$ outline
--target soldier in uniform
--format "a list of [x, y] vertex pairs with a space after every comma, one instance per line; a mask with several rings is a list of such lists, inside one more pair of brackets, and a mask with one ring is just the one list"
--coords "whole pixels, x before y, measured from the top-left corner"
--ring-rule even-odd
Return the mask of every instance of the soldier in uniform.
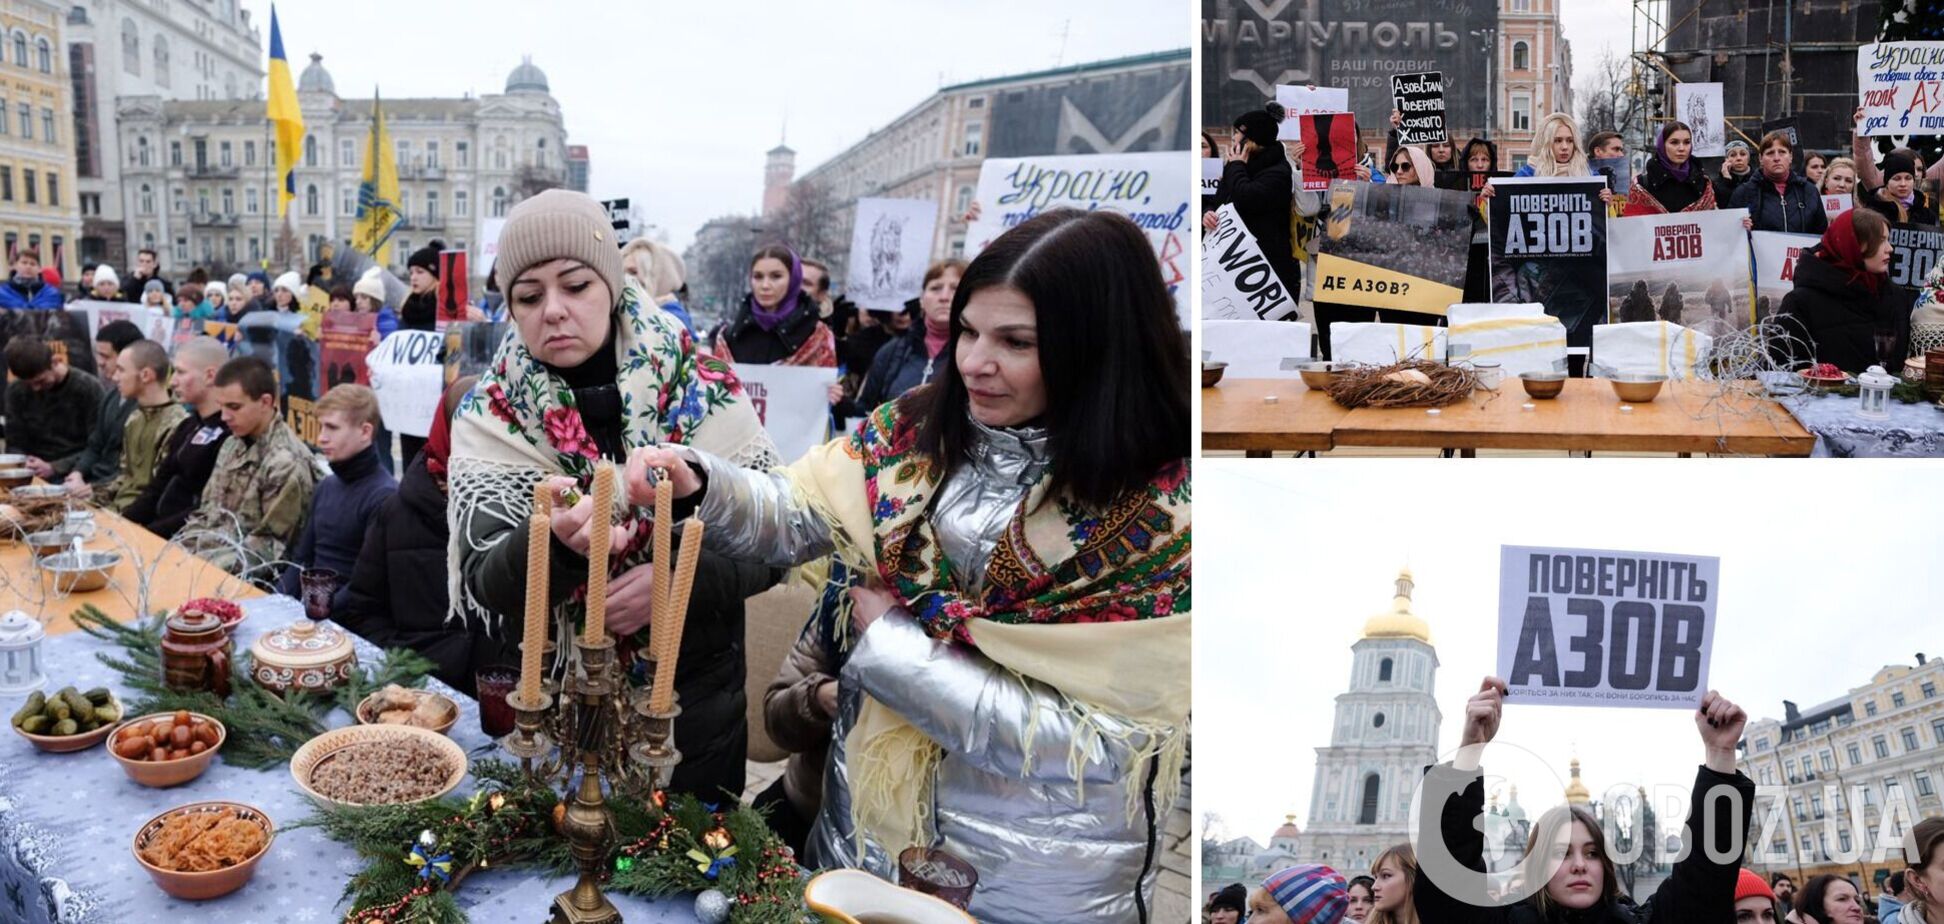
[[232, 437], [223, 444], [198, 508], [180, 531], [186, 545], [203, 558], [233, 574], [273, 578], [275, 573], [262, 567], [282, 559], [287, 547], [298, 535], [319, 476], [312, 454], [278, 415], [276, 377], [264, 360], [242, 356], [226, 363], [216, 374], [214, 393]]

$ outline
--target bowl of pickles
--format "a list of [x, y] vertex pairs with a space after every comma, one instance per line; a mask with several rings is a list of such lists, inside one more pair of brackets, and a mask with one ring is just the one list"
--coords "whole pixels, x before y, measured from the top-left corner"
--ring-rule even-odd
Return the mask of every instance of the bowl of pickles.
[[120, 723], [123, 717], [123, 706], [106, 687], [99, 687], [82, 693], [70, 685], [50, 695], [35, 690], [12, 719], [15, 731], [39, 749], [51, 753], [66, 753], [88, 749], [104, 741]]

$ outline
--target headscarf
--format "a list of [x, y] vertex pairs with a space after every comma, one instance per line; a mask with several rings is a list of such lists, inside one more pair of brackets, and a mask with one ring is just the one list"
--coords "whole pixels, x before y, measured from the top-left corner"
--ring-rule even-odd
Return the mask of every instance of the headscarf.
[[1428, 155], [1420, 146], [1413, 145], [1400, 146], [1400, 151], [1406, 154], [1411, 160], [1416, 178], [1416, 185], [1423, 187], [1433, 187], [1435, 177], [1435, 169]]
[[790, 271], [788, 288], [774, 309], [766, 309], [758, 303], [753, 293], [749, 295], [747, 303], [754, 320], [764, 331], [772, 331], [793, 313], [801, 291], [802, 275], [801, 260], [793, 249], [786, 248], [790, 255], [789, 267]]
[[1284, 912], [1293, 924], [1336, 924], [1341, 921], [1348, 907], [1348, 896], [1344, 878], [1332, 868], [1317, 863], [1284, 868], [1263, 880], [1262, 887]]
[[[1554, 113], [1547, 116], [1540, 124], [1532, 139], [1528, 162], [1538, 177], [1584, 177], [1590, 175], [1585, 152], [1580, 146], [1578, 125], [1572, 117], [1564, 113]], [[1551, 143], [1556, 127], [1564, 125], [1574, 142], [1574, 154], [1566, 164], [1558, 164], [1551, 150]]]
[[1672, 126], [1664, 125], [1657, 133], [1654, 145], [1657, 160], [1663, 171], [1678, 182], [1688, 182], [1694, 163], [1692, 156], [1678, 165], [1671, 161], [1666, 152], [1666, 140]]
[[1854, 230], [1854, 210], [1844, 213], [1830, 223], [1817, 250], [1820, 257], [1831, 266], [1848, 272], [1848, 283], [1861, 281], [1865, 289], [1873, 296], [1878, 292], [1879, 274], [1869, 272], [1865, 267], [1860, 242]]

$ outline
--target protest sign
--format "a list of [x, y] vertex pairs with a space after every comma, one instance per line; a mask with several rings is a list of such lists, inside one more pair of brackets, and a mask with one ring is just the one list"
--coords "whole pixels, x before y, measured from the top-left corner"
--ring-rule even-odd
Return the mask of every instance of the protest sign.
[[1224, 170], [1225, 162], [1219, 157], [1201, 158], [1201, 195], [1205, 197], [1216, 196], [1219, 191], [1219, 186]]
[[506, 218], [487, 218], [481, 220], [481, 233], [478, 242], [478, 259], [476, 263], [490, 272], [498, 257], [500, 234], [506, 222]]
[[1203, 317], [1233, 320], [1276, 320], [1295, 315], [1298, 309], [1295, 294], [1290, 292], [1264, 257], [1257, 242], [1239, 218], [1233, 205], [1226, 204], [1215, 210], [1218, 227], [1204, 236], [1201, 285]]
[[321, 427], [315, 409], [315, 400], [310, 398], [296, 397], [286, 397], [284, 414], [286, 423], [297, 437], [308, 446], [315, 448]]
[[1323, 113], [1298, 117], [1305, 125], [1306, 142], [1300, 165], [1301, 187], [1307, 191], [1328, 189], [1332, 179], [1357, 180], [1358, 153], [1360, 149], [1354, 117], [1346, 113]]
[[291, 397], [314, 400], [318, 395], [318, 361], [317, 342], [304, 334], [304, 328], [309, 316], [307, 312], [256, 311], [248, 315], [238, 324], [239, 340], [233, 354], [257, 356], [271, 366], [278, 378], [280, 393], [280, 407], [287, 411]]
[[1624, 156], [1612, 158], [1591, 158], [1588, 162], [1592, 175], [1607, 178], [1609, 187], [1617, 197], [1623, 197], [1630, 192], [1632, 176], [1630, 161]]
[[438, 332], [415, 330], [397, 330], [366, 355], [370, 384], [377, 399], [386, 428], [393, 432], [416, 437], [426, 437], [440, 405], [444, 387], [444, 335]]
[[16, 336], [32, 336], [47, 342], [58, 356], [63, 356], [72, 367], [106, 378], [112, 375], [112, 370], [97, 370], [92, 349], [92, 337], [86, 312], [69, 310], [27, 309], [0, 309], [0, 348]]
[[1912, 291], [1913, 299], [1916, 290], [1922, 287], [1928, 275], [1940, 260], [1940, 256], [1944, 251], [1944, 230], [1934, 225], [1915, 225], [1904, 223], [1892, 223], [1889, 236], [1892, 254], [1888, 275], [1891, 284]]
[[1820, 236], [1774, 232], [1756, 231], [1750, 234], [1750, 245], [1753, 257], [1756, 300], [1755, 317], [1758, 322], [1780, 308], [1782, 300], [1793, 288], [1795, 269], [1800, 256], [1809, 252], [1820, 242]]
[[1284, 118], [1278, 127], [1277, 140], [1303, 140], [1308, 129], [1300, 124], [1299, 116], [1317, 113], [1346, 113], [1351, 111], [1348, 90], [1343, 88], [1277, 85], [1273, 96], [1284, 111]]
[[1391, 75], [1393, 108], [1401, 114], [1398, 132], [1398, 144], [1425, 144], [1449, 141], [1445, 120], [1445, 107], [1442, 73], [1434, 72]]
[[1439, 170], [1434, 173], [1434, 184], [1437, 188], [1478, 193], [1488, 182], [1503, 178], [1511, 177], [1513, 173], [1506, 171], [1486, 171], [1480, 172]]
[[1870, 43], [1857, 49], [1857, 68], [1859, 103], [1864, 118], [1857, 131], [1864, 136], [1944, 134], [1944, 41]]
[[1853, 208], [1853, 197], [1851, 193], [1823, 195], [1821, 198], [1827, 221], [1834, 222], [1837, 217]]
[[511, 328], [510, 322], [466, 322], [449, 325], [444, 332], [445, 337], [443, 386], [449, 387], [463, 376], [477, 376], [484, 373]]
[[619, 198], [611, 200], [601, 200], [601, 204], [606, 212], [615, 233], [615, 242], [624, 243], [632, 240], [636, 235], [630, 198]]
[[339, 384], [348, 383], [370, 385], [365, 356], [372, 349], [376, 322], [375, 313], [340, 310], [327, 311], [323, 320], [320, 344], [320, 363], [322, 374], [320, 394]]
[[1327, 217], [1319, 241], [1313, 295], [1314, 302], [1442, 315], [1452, 303], [1462, 302], [1471, 235], [1470, 194], [1411, 185], [1338, 182], [1330, 186]]
[[1746, 329], [1756, 320], [1749, 274], [1749, 253], [1740, 210], [1717, 210], [1623, 217], [1609, 221], [1605, 323], [1630, 323], [1663, 320], [1716, 337]]
[[918, 297], [922, 289], [922, 278], [930, 259], [938, 209], [936, 201], [916, 199], [866, 198], [857, 200], [845, 284], [845, 296], [861, 308], [883, 311], [901, 311], [908, 300]]
[[1182, 328], [1187, 328], [1189, 296], [1185, 285], [1189, 264], [1185, 247], [1198, 226], [1198, 214], [1191, 215], [1189, 204], [1188, 160], [1184, 152], [1158, 153], [1048, 156], [985, 160], [981, 166], [976, 198], [981, 214], [967, 229], [964, 254], [969, 260], [999, 235], [1048, 209], [1067, 207], [1085, 210], [1108, 209], [1126, 214], [1148, 237], [1155, 250], [1164, 282], [1173, 294]]
[[66, 310], [82, 312], [88, 318], [88, 328], [91, 336], [98, 334], [102, 326], [120, 320], [129, 321], [141, 330], [144, 338], [161, 342], [166, 341], [172, 328], [170, 311], [126, 302], [89, 299], [79, 299], [68, 304]]
[[1692, 157], [1714, 157], [1726, 155], [1727, 126], [1724, 116], [1722, 83], [1687, 83], [1683, 82], [1675, 86], [1675, 107], [1678, 119], [1690, 126], [1693, 140]]
[[834, 368], [772, 365], [734, 364], [734, 369], [752, 406], [775, 444], [781, 459], [794, 461], [827, 439], [831, 415], [827, 394], [828, 385], [836, 380], [837, 372]]
[[450, 324], [464, 319], [466, 310], [469, 306], [467, 254], [463, 251], [453, 250], [442, 250], [438, 256], [440, 271], [436, 292], [436, 326], [441, 329]]
[[1605, 187], [1605, 179], [1518, 177], [1493, 181], [1496, 194], [1488, 202], [1492, 301], [1506, 303], [1539, 302], [1567, 328], [1569, 346], [1590, 346], [1592, 326], [1605, 319], [1607, 214], [1598, 193]]
[[1719, 558], [1678, 554], [1513, 546], [1502, 546], [1497, 674], [1507, 683], [1507, 703], [1694, 709], [1705, 695], [1719, 589]]

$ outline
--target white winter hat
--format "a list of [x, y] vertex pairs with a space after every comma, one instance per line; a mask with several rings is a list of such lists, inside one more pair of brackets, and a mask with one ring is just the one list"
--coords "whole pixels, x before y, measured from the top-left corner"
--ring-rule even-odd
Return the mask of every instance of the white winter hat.
[[292, 270], [277, 277], [272, 287], [272, 291], [279, 289], [286, 289], [295, 297], [301, 297], [305, 288], [300, 277]]
[[115, 283], [118, 287], [120, 283], [119, 276], [111, 266], [106, 263], [95, 266], [93, 281], [97, 285], [103, 282]]
[[221, 280], [211, 280], [205, 287], [204, 291], [206, 300], [212, 303], [221, 303], [226, 297], [226, 286]]
[[354, 286], [353, 291], [354, 295], [361, 295], [369, 297], [381, 305], [385, 302], [386, 289], [381, 274], [385, 271], [381, 268], [374, 266], [366, 271]]

